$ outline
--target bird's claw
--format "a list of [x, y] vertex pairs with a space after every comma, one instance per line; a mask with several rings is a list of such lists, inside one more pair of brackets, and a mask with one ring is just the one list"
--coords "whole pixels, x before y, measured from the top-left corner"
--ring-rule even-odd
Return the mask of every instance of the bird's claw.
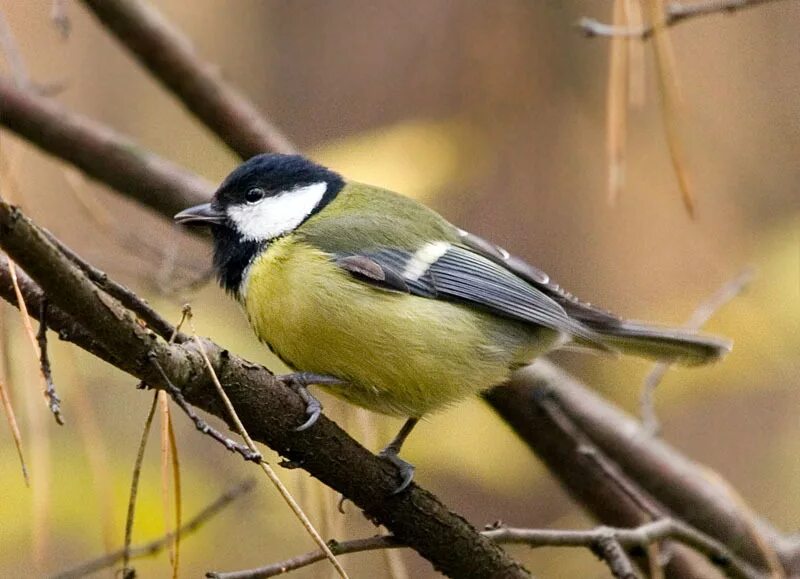
[[294, 390], [301, 398], [306, 405], [306, 413], [308, 417], [306, 421], [295, 429], [295, 431], [302, 431], [306, 430], [315, 424], [321, 415], [322, 407], [320, 401], [310, 394], [307, 387], [312, 384], [323, 384], [328, 385], [341, 384], [342, 380], [329, 376], [321, 375], [305, 372], [299, 372], [283, 375], [278, 377], [284, 384]]
[[398, 495], [408, 488], [414, 477], [415, 467], [406, 461], [400, 458], [395, 450], [388, 447], [379, 453], [379, 456], [385, 459], [395, 466], [398, 470], [399, 477], [401, 482], [391, 493], [392, 496]]
[[303, 431], [314, 425], [320, 416], [322, 411], [322, 406], [319, 400], [306, 391], [308, 399], [303, 401], [306, 402], [306, 414], [310, 417], [302, 424], [294, 429], [296, 431]]

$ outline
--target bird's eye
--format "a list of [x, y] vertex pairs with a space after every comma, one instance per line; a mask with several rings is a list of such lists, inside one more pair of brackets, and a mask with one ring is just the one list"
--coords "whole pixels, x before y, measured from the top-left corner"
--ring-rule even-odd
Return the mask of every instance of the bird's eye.
[[264, 190], [260, 188], [251, 188], [246, 192], [245, 197], [245, 202], [252, 204], [256, 203], [264, 198], [265, 194]]

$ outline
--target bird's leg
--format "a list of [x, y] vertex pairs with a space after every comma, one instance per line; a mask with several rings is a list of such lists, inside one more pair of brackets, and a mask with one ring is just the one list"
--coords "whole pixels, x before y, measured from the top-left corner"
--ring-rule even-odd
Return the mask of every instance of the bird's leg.
[[329, 385], [343, 384], [343, 381], [335, 377], [305, 372], [296, 372], [288, 374], [276, 376], [276, 378], [296, 392], [306, 405], [306, 412], [308, 419], [294, 430], [301, 431], [308, 429], [318, 420], [322, 410], [322, 406], [319, 400], [314, 397], [308, 390], [308, 386], [312, 384]]
[[399, 472], [401, 483], [392, 493], [394, 495], [399, 494], [407, 488], [413, 479], [414, 473], [414, 466], [398, 457], [402, 446], [406, 439], [418, 422], [419, 418], [409, 418], [403, 425], [395, 438], [378, 454], [396, 466]]

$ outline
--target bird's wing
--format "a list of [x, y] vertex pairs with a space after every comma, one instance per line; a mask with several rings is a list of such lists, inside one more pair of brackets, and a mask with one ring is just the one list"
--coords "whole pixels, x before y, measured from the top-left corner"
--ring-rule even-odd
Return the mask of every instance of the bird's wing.
[[612, 313], [581, 301], [553, 282], [546, 273], [511, 254], [503, 248], [469, 232], [459, 229], [458, 233], [463, 244], [477, 253], [499, 265], [536, 287], [559, 304], [569, 316], [591, 327], [600, 328], [615, 327], [623, 323], [619, 317]]
[[337, 254], [334, 259], [338, 265], [359, 279], [385, 289], [407, 293], [427, 298], [466, 303], [505, 317], [549, 328], [594, 342], [598, 340], [593, 331], [571, 316], [557, 300], [516, 272], [468, 247], [437, 240], [414, 252], [393, 248], [383, 248], [362, 254], [348, 253]]

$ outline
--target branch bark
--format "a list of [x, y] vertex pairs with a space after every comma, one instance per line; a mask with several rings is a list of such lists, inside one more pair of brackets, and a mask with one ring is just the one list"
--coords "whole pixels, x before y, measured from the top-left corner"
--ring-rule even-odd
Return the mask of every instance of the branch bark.
[[[396, 485], [396, 472], [393, 466], [370, 453], [324, 416], [309, 431], [297, 432], [293, 428], [303, 421], [305, 407], [298, 395], [283, 385], [263, 367], [251, 364], [208, 341], [204, 347], [210, 361], [245, 426], [253, 438], [269, 446], [361, 507], [368, 518], [385, 526], [444, 573], [454, 577], [529, 577], [528, 572], [490, 540], [482, 536], [464, 519], [446, 508], [435, 496], [415, 485], [400, 495], [391, 494]], [[228, 416], [205, 369], [205, 363], [193, 340], [178, 344], [169, 344], [139, 322], [131, 312], [99, 288], [49, 241], [48, 237], [17, 209], [5, 203], [0, 203], [0, 245], [46, 294], [53, 307], [49, 317], [60, 323], [80, 319], [79, 338], [89, 334], [94, 343], [102, 344], [94, 350], [121, 369], [153, 386], [167, 387], [151, 360], [156, 360], [170, 381], [179, 388], [190, 403], [227, 421]]]
[[202, 60], [197, 54], [188, 38], [152, 7], [138, 0], [83, 0], [84, 4], [103, 25], [169, 90], [203, 123], [243, 159], [265, 152], [295, 153], [294, 146], [248, 99], [223, 80], [217, 67]]
[[721, 479], [675, 450], [666, 443], [647, 434], [638, 422], [606, 401], [563, 371], [546, 361], [539, 362], [517, 373], [509, 385], [491, 390], [487, 400], [547, 464], [550, 469], [581, 502], [607, 524], [620, 525], [615, 519], [623, 516], [595, 480], [588, 478], [574, 461], [563, 460], [570, 451], [563, 439], [554, 433], [554, 429], [544, 424], [548, 419], [542, 408], [542, 399], [551, 398], [586, 436], [633, 481], [671, 513], [731, 548], [735, 553], [753, 565], [762, 569], [773, 569], [780, 564], [775, 559], [776, 549], [786, 572], [797, 572], [794, 552], [781, 553], [782, 536], [748, 510], [741, 500], [731, 495], [728, 488], [721, 484]]

